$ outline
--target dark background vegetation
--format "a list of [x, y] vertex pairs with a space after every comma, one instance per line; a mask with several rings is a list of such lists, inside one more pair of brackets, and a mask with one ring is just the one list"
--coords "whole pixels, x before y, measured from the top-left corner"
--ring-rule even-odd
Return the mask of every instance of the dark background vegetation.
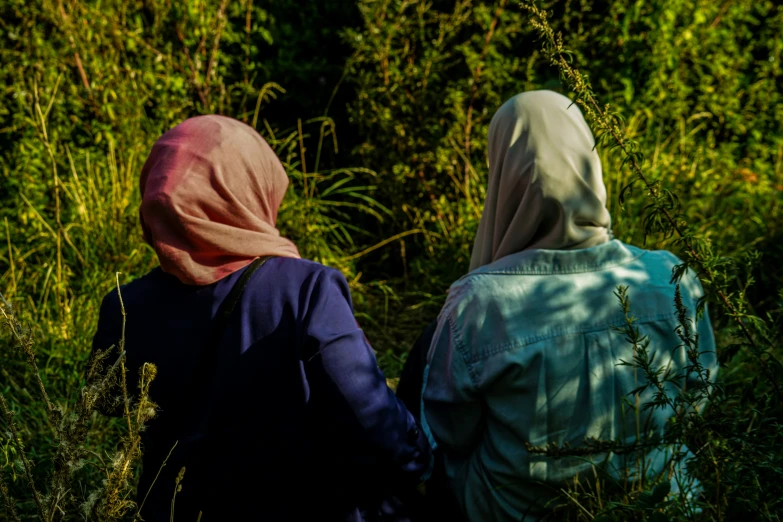
[[[424, 324], [435, 318], [450, 283], [465, 273], [482, 205], [487, 172], [486, 135], [490, 117], [507, 97], [539, 87], [571, 93], [542, 52], [540, 39], [517, 3], [504, 0], [333, 0], [318, 2], [291, 0], [1, 0], [0, 11], [0, 290], [36, 339], [41, 376], [54, 402], [67, 410], [78, 398], [101, 297], [119, 280], [128, 281], [155, 266], [154, 252], [140, 240], [137, 176], [152, 143], [163, 132], [193, 114], [222, 113], [253, 124], [277, 150], [293, 181], [278, 223], [305, 256], [341, 269], [351, 283], [357, 314], [388, 376], [394, 376]], [[646, 154], [645, 171], [679, 198], [684, 218], [700, 240], [727, 259], [717, 266], [747, 318], [764, 318], [770, 357], [780, 357], [780, 329], [775, 327], [782, 302], [783, 202], [783, 6], [771, 0], [551, 0], [543, 3], [578, 68], [588, 75], [597, 98], [623, 117], [626, 135]], [[719, 520], [778, 520], [783, 509], [780, 407], [769, 383], [758, 379], [760, 363], [739, 348], [737, 328], [713, 297], [710, 305], [720, 349], [727, 350], [723, 402], [703, 434], [702, 460], [694, 464], [708, 493], [699, 515], [665, 503], [636, 505], [656, 484], [637, 484], [605, 498], [576, 491], [571, 519], [642, 520], [682, 519]], [[35, 379], [16, 351], [1, 349], [0, 389], [18, 415], [20, 438], [35, 463], [35, 480], [44, 485], [49, 480], [58, 432], [33, 392]], [[630, 243], [683, 253], [676, 237], [645, 233], [648, 193], [637, 185], [620, 204], [619, 192], [633, 178], [617, 148], [601, 147], [615, 236]], [[26, 499], [18, 447], [0, 419], [0, 468], [16, 498]], [[99, 454], [114, 451], [124, 425], [91, 415], [85, 441]], [[103, 479], [95, 457], [85, 456], [75, 475], [69, 503], [76, 506]], [[35, 506], [30, 499], [18, 511], [33, 514]]]

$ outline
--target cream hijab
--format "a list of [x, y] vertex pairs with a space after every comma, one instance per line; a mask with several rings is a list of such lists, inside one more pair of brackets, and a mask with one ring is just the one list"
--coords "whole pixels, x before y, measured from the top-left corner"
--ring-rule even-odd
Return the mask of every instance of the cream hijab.
[[531, 249], [576, 249], [587, 248], [609, 241], [612, 237], [610, 229], [611, 219], [606, 207], [606, 189], [603, 182], [600, 160], [594, 149], [594, 138], [580, 110], [567, 98], [555, 92], [542, 90], [518, 94], [502, 105], [491, 121], [489, 132], [489, 177], [486, 201], [473, 249], [470, 267], [471, 271], [508, 255]]

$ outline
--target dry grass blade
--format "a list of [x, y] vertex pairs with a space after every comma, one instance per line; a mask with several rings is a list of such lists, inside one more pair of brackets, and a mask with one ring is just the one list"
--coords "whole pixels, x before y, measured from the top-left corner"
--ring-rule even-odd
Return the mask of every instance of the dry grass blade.
[[[32, 472], [32, 464], [25, 453], [14, 418], [15, 413], [10, 408], [3, 394], [0, 392], [0, 413], [4, 418], [8, 426], [12, 439], [13, 444], [23, 464], [24, 471], [37, 509], [42, 520], [46, 520], [44, 513], [43, 501], [40, 494], [36, 488]], [[52, 408], [38, 373], [34, 355], [32, 351], [32, 340], [29, 336], [22, 333], [21, 325], [17, 322], [10, 305], [0, 293], [0, 313], [11, 332], [19, 347], [28, 357], [28, 363], [34, 368], [44, 398], [47, 403], [47, 407]], [[3, 493], [4, 499], [9, 498], [3, 484]]]
[[138, 507], [137, 513], [133, 520], [136, 521], [142, 520], [140, 514], [145, 504], [150, 492], [155, 485], [159, 477], [162, 470], [165, 466], [174, 450], [178, 446], [178, 441], [175, 442], [171, 449], [159, 468], [157, 473], [146, 493], [144, 498], [141, 503]]

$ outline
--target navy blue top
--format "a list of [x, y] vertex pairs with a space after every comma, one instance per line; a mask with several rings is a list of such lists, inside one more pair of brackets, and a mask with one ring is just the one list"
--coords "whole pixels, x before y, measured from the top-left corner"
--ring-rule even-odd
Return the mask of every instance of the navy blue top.
[[[253, 275], [229, 322], [219, 348], [215, 371], [221, 385], [199, 412], [210, 412], [209, 429], [184, 434], [166, 423], [166, 416], [189, 400], [184, 392], [213, 326], [215, 314], [243, 269], [209, 286], [188, 286], [158, 268], [121, 288], [127, 316], [126, 345], [129, 386], [145, 361], [157, 364], [158, 372], [149, 394], [159, 407], [159, 414], [143, 434], [143, 471], [138, 490], [139, 503], [147, 496], [142, 512], [146, 522], [169, 520], [176, 475], [186, 466], [182, 489], [176, 496], [175, 520], [196, 520], [200, 510], [203, 520], [370, 520], [390, 491], [417, 485], [429, 466], [430, 448], [413, 417], [388, 387], [365, 336], [354, 319], [349, 287], [342, 273], [311, 261], [273, 257]], [[105, 349], [118, 343], [123, 325], [117, 290], [104, 297], [92, 349]]]

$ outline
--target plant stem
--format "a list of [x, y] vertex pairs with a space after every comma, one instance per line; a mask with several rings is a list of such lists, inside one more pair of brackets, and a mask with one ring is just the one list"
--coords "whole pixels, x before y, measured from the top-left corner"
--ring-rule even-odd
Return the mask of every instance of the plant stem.
[[0, 471], [0, 493], [2, 495], [6, 510], [6, 514], [15, 522], [21, 522], [15, 510], [14, 504], [15, 502], [13, 498], [11, 497], [4, 479], [2, 474]]
[[16, 284], [15, 265], [13, 255], [12, 245], [10, 235], [10, 231], [7, 217], [4, 219], [7, 238], [8, 255], [9, 259], [8, 263], [10, 267], [11, 277], [12, 286], [11, 295], [15, 294], [16, 290]]
[[[131, 419], [129, 399], [127, 391], [127, 372], [124, 360], [120, 367], [121, 369], [121, 385], [123, 393], [124, 407], [124, 412], [127, 422], [129, 434], [132, 433], [132, 423]], [[127, 317], [121, 293], [119, 278], [120, 272], [116, 272], [115, 275], [116, 284], [121, 311], [122, 318], [121, 337], [119, 341], [119, 349], [121, 353], [125, 353], [125, 337], [126, 321]]]
[[1, 293], [0, 294], [0, 315], [2, 315], [19, 347], [25, 355], [27, 359], [27, 363], [33, 371], [38, 388], [46, 406], [52, 424], [56, 426], [59, 421], [57, 413], [49, 397], [42, 380], [40, 374], [33, 349], [33, 342], [31, 337], [23, 334], [19, 325], [9, 305]]
[[10, 409], [5, 399], [4, 395], [0, 392], [0, 413], [4, 416], [12, 436], [14, 445], [22, 461], [26, 477], [29, 483], [30, 488], [40, 516], [42, 520], [47, 520], [39, 493], [36, 488], [32, 474], [32, 465], [28, 460], [20, 441], [17, 428], [13, 418], [15, 414]]
[[216, 18], [218, 23], [212, 49], [210, 55], [210, 57], [205, 75], [205, 95], [209, 96], [210, 88], [210, 81], [212, 72], [216, 62], [216, 58], [219, 51], [219, 45], [223, 28], [225, 24], [225, 11], [230, 0], [222, 0], [217, 13]]

